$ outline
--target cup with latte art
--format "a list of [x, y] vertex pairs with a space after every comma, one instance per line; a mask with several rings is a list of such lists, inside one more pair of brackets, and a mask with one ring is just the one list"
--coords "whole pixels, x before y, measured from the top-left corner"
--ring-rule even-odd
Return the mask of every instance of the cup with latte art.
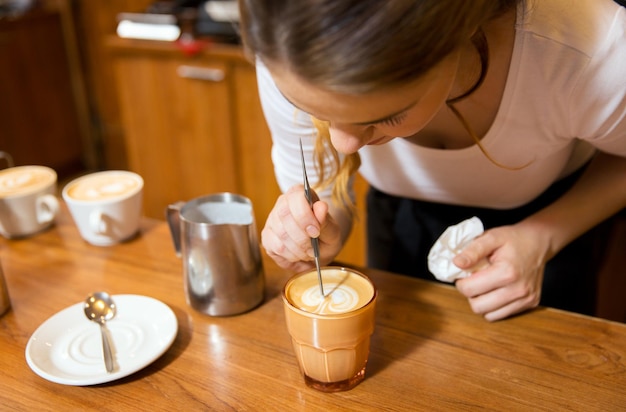
[[371, 281], [363, 274], [354, 270], [340, 267], [325, 267], [321, 269], [325, 295], [321, 295], [318, 281], [317, 272], [313, 270], [298, 274], [291, 278], [284, 287], [282, 295], [288, 330], [291, 336], [295, 354], [306, 384], [315, 389], [325, 392], [345, 391], [353, 388], [364, 379], [365, 369], [369, 354], [370, 338], [374, 329], [374, 317], [377, 292]]
[[53, 169], [44, 166], [32, 165], [26, 166], [11, 167], [0, 171], [0, 234], [7, 238], [19, 238], [35, 234], [51, 226], [58, 212], [58, 201], [55, 195], [56, 191], [57, 175]]
[[141, 176], [129, 171], [112, 170], [88, 174], [72, 181], [63, 188], [62, 195], [81, 235], [88, 243], [98, 246], [108, 246], [130, 239], [138, 233], [142, 209], [143, 180]]

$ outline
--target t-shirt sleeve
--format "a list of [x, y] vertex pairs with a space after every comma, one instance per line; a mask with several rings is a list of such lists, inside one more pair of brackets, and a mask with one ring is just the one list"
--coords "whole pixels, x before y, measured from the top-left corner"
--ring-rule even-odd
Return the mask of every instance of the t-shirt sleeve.
[[[294, 107], [281, 93], [276, 86], [267, 67], [257, 59], [256, 66], [257, 80], [261, 104], [272, 138], [272, 148], [271, 152], [275, 175], [280, 189], [284, 192], [294, 185], [303, 183], [300, 149], [300, 140], [302, 142], [308, 177], [310, 183], [313, 187], [318, 181], [318, 174], [315, 169], [313, 156], [315, 140], [318, 136], [310, 115]], [[321, 197], [326, 197], [330, 195], [331, 188], [329, 187], [316, 193]]]
[[571, 134], [590, 143], [601, 151], [626, 157], [626, 9], [619, 8], [604, 41], [590, 58], [587, 66], [580, 74], [577, 86], [574, 90], [570, 100], [570, 123], [573, 129]]

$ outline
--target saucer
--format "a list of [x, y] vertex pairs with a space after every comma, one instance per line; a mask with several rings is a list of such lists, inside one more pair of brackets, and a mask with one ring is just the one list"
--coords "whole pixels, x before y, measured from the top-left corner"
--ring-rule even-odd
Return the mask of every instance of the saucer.
[[172, 344], [177, 334], [178, 324], [174, 313], [167, 305], [153, 298], [137, 295], [113, 295], [117, 309], [116, 317], [106, 323], [112, 345], [115, 368], [113, 372], [107, 373], [104, 363], [100, 327], [97, 323], [88, 320], [83, 311], [84, 303], [77, 303], [57, 313], [44, 322], [33, 334], [27, 343], [25, 355], [28, 365], [37, 374], [43, 378], [59, 384], [82, 386], [99, 384], [116, 380], [125, 377], [142, 369], [160, 357]]

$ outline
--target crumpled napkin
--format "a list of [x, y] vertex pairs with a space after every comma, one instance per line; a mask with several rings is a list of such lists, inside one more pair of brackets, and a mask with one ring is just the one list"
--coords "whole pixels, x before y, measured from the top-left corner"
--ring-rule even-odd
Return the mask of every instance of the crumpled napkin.
[[428, 255], [428, 268], [438, 280], [451, 283], [458, 279], [467, 277], [471, 275], [470, 271], [463, 270], [453, 264], [452, 259], [458, 254], [475, 238], [484, 232], [484, 227], [482, 221], [477, 217], [473, 217], [455, 225], [448, 227], [432, 247]]

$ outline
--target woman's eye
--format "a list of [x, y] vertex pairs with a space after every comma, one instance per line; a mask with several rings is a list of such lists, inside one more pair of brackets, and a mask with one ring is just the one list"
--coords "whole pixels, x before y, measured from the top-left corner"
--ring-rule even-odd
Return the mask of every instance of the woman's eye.
[[406, 118], [407, 114], [406, 112], [384, 120], [380, 122], [379, 123], [379, 124], [387, 126], [396, 126], [400, 124]]

